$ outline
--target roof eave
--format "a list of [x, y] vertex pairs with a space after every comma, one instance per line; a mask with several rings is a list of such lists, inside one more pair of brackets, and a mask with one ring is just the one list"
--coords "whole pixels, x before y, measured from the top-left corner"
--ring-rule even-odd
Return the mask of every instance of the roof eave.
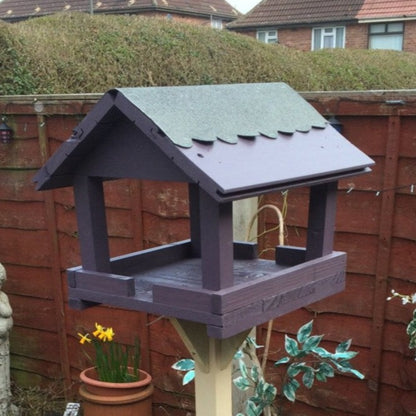
[[360, 18], [358, 19], [358, 23], [362, 24], [375, 23], [392, 22], [403, 21], [412, 21], [416, 20], [416, 15], [412, 16], [402, 16], [382, 17], [366, 17]]
[[357, 19], [351, 19], [333, 20], [323, 20], [311, 22], [312, 21], [294, 22], [285, 23], [283, 22], [267, 22], [257, 23], [237, 24], [233, 22], [226, 27], [230, 30], [244, 30], [242, 31], [256, 30], [259, 28], [268, 28], [272, 27], [278, 29], [288, 29], [304, 27], [313, 27], [331, 24], [339, 25], [343, 25], [359, 23]]

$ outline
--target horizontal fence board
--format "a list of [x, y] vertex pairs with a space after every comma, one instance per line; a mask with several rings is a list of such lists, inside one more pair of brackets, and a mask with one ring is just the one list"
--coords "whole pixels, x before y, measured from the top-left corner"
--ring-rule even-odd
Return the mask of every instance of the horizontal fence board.
[[30, 230], [20, 230], [7, 228], [1, 229], [0, 248], [1, 257], [0, 258], [1, 262], [6, 264], [9, 263], [19, 265], [38, 267], [47, 267], [51, 265], [50, 241], [48, 232], [43, 230], [34, 231]]
[[21, 201], [0, 200], [0, 228], [12, 228], [26, 230], [44, 230], [46, 227], [46, 221], [44, 209], [44, 204], [40, 201], [36, 201], [32, 202], [28, 201], [21, 202]]
[[23, 201], [43, 201], [44, 197], [40, 192], [35, 192], [32, 180], [37, 170], [31, 170], [0, 169], [0, 200]]
[[55, 381], [61, 397], [63, 396], [62, 384], [60, 380], [62, 376], [61, 366], [60, 363], [54, 363], [43, 360], [36, 360], [16, 354], [12, 354], [10, 359], [12, 364], [12, 377], [16, 382], [19, 378], [16, 373], [19, 372], [21, 379], [27, 379], [24, 381], [20, 380], [18, 385], [34, 386], [35, 384], [33, 378], [41, 376], [42, 379], [46, 379], [42, 382], [44, 383], [48, 382], [49, 386], [51, 382]]
[[6, 146], [2, 145], [2, 150], [0, 153], [0, 168], [19, 169], [37, 169], [42, 165], [40, 152], [39, 151], [39, 143], [36, 135], [35, 138], [25, 139], [21, 139], [14, 137], [12, 146]]
[[24, 297], [23, 300], [21, 296], [15, 295], [10, 295], [9, 300], [13, 310], [13, 315], [14, 325], [17, 326], [48, 331], [57, 331], [56, 312], [55, 304], [52, 300], [30, 297]]
[[148, 213], [143, 213], [143, 227], [144, 239], [149, 246], [156, 245], [162, 245], [171, 243], [185, 239], [189, 237], [189, 223], [187, 219], [171, 219], [159, 217]]
[[36, 267], [8, 264], [10, 265], [5, 265], [7, 269], [7, 280], [3, 288], [7, 294], [37, 297], [45, 299], [52, 299], [54, 296], [53, 288], [50, 283], [53, 278], [51, 268]]
[[58, 337], [56, 333], [49, 331], [45, 331], [37, 329], [22, 327], [15, 325], [10, 334], [11, 353], [17, 355], [38, 360], [44, 360], [46, 366], [48, 362], [56, 363], [60, 363], [60, 359], [58, 349]]

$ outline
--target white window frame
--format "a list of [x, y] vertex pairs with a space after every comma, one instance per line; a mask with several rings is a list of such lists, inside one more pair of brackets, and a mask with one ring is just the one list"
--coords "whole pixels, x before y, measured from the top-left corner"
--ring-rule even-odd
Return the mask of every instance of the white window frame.
[[[381, 22], [369, 24], [368, 31], [369, 40], [368, 41], [368, 49], [387, 49], [401, 51], [403, 50], [404, 42], [404, 34], [405, 26], [404, 22], [400, 21], [395, 21], [391, 22]], [[379, 40], [383, 38], [386, 39], [400, 36], [400, 47], [396, 48], [380, 47], [375, 47], [375, 45], [372, 45], [372, 41], [377, 39]], [[375, 28], [377, 26], [381, 26], [384, 25], [384, 31], [372, 31], [372, 28]], [[394, 30], [393, 27], [401, 24], [401, 30]]]
[[211, 28], [220, 30], [223, 29], [223, 23], [222, 19], [218, 18], [211, 17]]
[[278, 43], [278, 33], [277, 29], [265, 29], [261, 30], [257, 30], [256, 35], [256, 39], [261, 42], [268, 44], [274, 44]]
[[[311, 50], [318, 50], [332, 48], [345, 48], [346, 30], [346, 26], [325, 26], [321, 27], [314, 27], [312, 30], [312, 35]], [[342, 39], [338, 39], [340, 30], [342, 29]], [[315, 43], [319, 43], [319, 47], [315, 48]], [[327, 42], [327, 40], [331, 41], [329, 47]], [[319, 36], [319, 39], [316, 37]]]

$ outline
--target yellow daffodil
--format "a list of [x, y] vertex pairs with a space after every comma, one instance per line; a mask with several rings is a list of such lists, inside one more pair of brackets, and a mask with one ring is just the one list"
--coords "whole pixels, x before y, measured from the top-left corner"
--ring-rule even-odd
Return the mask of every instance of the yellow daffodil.
[[88, 333], [84, 335], [80, 333], [78, 333], [78, 335], [80, 338], [79, 342], [81, 343], [79, 344], [84, 344], [86, 342], [91, 343], [92, 340], [89, 338], [89, 334]]
[[102, 340], [107, 341], [111, 342], [113, 339], [115, 334], [112, 328], [107, 328], [105, 331], [105, 338]]
[[100, 338], [101, 340], [100, 336], [104, 331], [104, 330], [103, 326], [96, 323], [95, 324], [96, 329], [93, 333], [93, 336], [96, 337]]

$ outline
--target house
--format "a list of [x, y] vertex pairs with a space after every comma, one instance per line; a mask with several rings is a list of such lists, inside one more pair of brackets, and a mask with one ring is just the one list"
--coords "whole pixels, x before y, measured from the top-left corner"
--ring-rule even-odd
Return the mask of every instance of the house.
[[208, 2], [200, 0], [185, 1], [183, 0], [104, 0], [100, 1], [94, 0], [68, 0], [64, 1], [44, 0], [32, 1], [10, 0], [2, 0], [0, 3], [0, 19], [9, 22], [15, 22], [35, 17], [43, 16], [61, 12], [84, 12], [98, 14], [126, 14], [131, 15], [135, 14], [152, 17], [162, 17], [174, 20], [182, 20], [192, 23], [202, 25], [209, 25], [214, 28], [220, 29], [227, 23], [237, 18], [240, 14], [225, 0], [209, 0]]
[[263, 0], [247, 14], [228, 24], [230, 30], [256, 37], [260, 41], [267, 43], [277, 43], [302, 50], [317, 50], [327, 48], [375, 49], [387, 49], [411, 52], [416, 52], [416, 0], [352, 0], [346, 1], [324, 0]]

